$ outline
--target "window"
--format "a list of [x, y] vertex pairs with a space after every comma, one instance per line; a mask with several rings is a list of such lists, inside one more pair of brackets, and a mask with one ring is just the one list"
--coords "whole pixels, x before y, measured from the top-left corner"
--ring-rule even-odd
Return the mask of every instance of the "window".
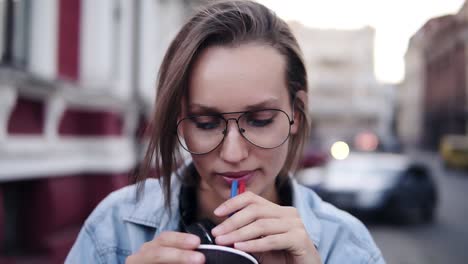
[[0, 0], [0, 34], [1, 32], [0, 40], [1, 62], [3, 64], [10, 65], [15, 67], [24, 68], [27, 62], [30, 25], [30, 17], [31, 0]]
[[0, 60], [3, 56], [4, 52], [4, 40], [6, 39], [5, 36], [6, 30], [5, 32], [6, 22], [6, 1], [4, 0], [0, 0]]

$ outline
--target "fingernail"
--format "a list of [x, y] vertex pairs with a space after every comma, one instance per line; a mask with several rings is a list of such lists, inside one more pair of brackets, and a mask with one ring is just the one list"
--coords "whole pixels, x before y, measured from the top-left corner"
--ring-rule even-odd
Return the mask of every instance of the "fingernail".
[[198, 244], [199, 242], [199, 238], [196, 236], [195, 235], [187, 237], [186, 242], [190, 244]]
[[226, 236], [220, 236], [216, 237], [216, 242], [217, 244], [221, 244], [221, 245], [226, 243]]
[[218, 225], [217, 227], [216, 225], [216, 227], [212, 229], [212, 234], [215, 236], [219, 235], [222, 229], [222, 227]]
[[234, 248], [242, 250], [242, 249], [245, 245], [245, 242], [236, 242], [238, 243], [234, 243]]
[[192, 263], [203, 263], [204, 256], [200, 253], [195, 253], [191, 259]]
[[220, 216], [225, 210], [225, 206], [222, 205], [218, 207], [214, 210], [214, 214], [218, 216]]

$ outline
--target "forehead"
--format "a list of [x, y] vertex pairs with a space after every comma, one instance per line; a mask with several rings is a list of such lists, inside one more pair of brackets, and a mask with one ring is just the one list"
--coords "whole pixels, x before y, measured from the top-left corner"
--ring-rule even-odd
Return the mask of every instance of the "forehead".
[[225, 111], [239, 111], [251, 105], [255, 105], [267, 101], [271, 103], [271, 107], [285, 107], [288, 102], [288, 92], [285, 77], [285, 58], [274, 48], [268, 45], [254, 44], [246, 44], [234, 47], [215, 46], [208, 48], [202, 52], [193, 66], [190, 78], [188, 96], [189, 108], [194, 105], [201, 105], [219, 109]]

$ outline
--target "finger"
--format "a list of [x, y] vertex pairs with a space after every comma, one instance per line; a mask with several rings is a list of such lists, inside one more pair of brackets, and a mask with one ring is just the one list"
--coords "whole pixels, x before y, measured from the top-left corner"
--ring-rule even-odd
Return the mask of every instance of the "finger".
[[251, 223], [258, 219], [267, 218], [299, 218], [299, 214], [297, 213], [297, 209], [293, 207], [283, 207], [268, 201], [264, 203], [262, 200], [262, 204], [256, 203], [251, 204], [235, 213], [235, 214], [228, 218], [219, 225], [212, 230], [212, 234], [216, 237], [217, 236], [223, 235], [238, 229]]
[[212, 230], [212, 234], [216, 237], [217, 236], [223, 235], [238, 229], [251, 223], [258, 219], [267, 218], [281, 218], [282, 212], [282, 208], [275, 204], [251, 204], [246, 207], [240, 210], [217, 226]]
[[243, 208], [252, 203], [264, 201], [270, 202], [265, 199], [249, 191], [247, 191], [226, 201], [219, 206], [214, 210], [214, 214], [219, 217], [226, 216], [235, 212]]
[[244, 251], [249, 252], [261, 252], [281, 250], [285, 250], [289, 251], [292, 255], [299, 255], [304, 254], [307, 248], [312, 248], [314, 247], [305, 229], [296, 228], [285, 233], [272, 235], [263, 237], [256, 239], [247, 241], [234, 243], [234, 248]]
[[144, 263], [204, 263], [205, 259], [204, 255], [200, 252], [195, 251], [191, 250], [184, 250], [176, 248], [170, 247], [159, 247], [158, 250], [154, 250], [147, 252], [144, 259]]
[[286, 249], [288, 245], [286, 243], [288, 238], [286, 234], [282, 233], [283, 234], [277, 234], [259, 238], [257, 239], [247, 241], [239, 242], [234, 243], [234, 248], [247, 252], [263, 252], [275, 250], [281, 250]]
[[170, 247], [182, 249], [193, 249], [197, 248], [200, 244], [200, 238], [197, 236], [192, 234], [186, 233], [177, 232], [171, 231], [167, 231], [169, 232], [164, 232], [159, 235], [155, 241], [156, 244], [162, 246], [166, 247]]
[[292, 229], [302, 227], [302, 222], [298, 219], [293, 219], [286, 221], [283, 219], [273, 218], [267, 219], [263, 218], [255, 221], [250, 224], [243, 227], [227, 234], [216, 237], [216, 243], [222, 245], [231, 245], [237, 242], [252, 240], [261, 237], [277, 234], [285, 233]]

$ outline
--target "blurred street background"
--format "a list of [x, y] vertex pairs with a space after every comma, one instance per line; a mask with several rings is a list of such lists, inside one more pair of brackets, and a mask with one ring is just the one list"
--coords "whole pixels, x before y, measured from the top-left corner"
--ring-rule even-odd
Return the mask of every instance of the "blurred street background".
[[465, 263], [468, 257], [468, 253], [466, 249], [468, 242], [468, 230], [466, 220], [468, 216], [468, 209], [466, 189], [468, 188], [467, 172], [448, 170], [441, 167], [439, 157], [433, 153], [425, 153], [418, 153], [418, 158], [428, 164], [437, 176], [436, 181], [440, 195], [436, 218], [430, 224], [408, 225], [397, 225], [383, 221], [377, 221], [373, 220], [365, 222], [369, 228], [376, 242], [383, 252], [384, 257], [388, 263]]
[[[466, 263], [468, 258], [468, 196], [465, 191], [468, 187], [468, 3], [463, 0], [358, 0], [354, 1], [336, 0], [259, 0], [288, 22], [302, 49], [309, 76], [309, 111], [312, 129], [302, 160], [298, 180], [315, 191], [325, 200], [359, 217], [369, 228], [388, 263], [414, 264], [425, 263]], [[99, 201], [111, 192], [128, 184], [144, 153], [147, 139], [143, 134], [154, 106], [157, 72], [167, 47], [181, 26], [205, 0], [0, 0], [0, 263], [62, 263], [84, 221]]]

